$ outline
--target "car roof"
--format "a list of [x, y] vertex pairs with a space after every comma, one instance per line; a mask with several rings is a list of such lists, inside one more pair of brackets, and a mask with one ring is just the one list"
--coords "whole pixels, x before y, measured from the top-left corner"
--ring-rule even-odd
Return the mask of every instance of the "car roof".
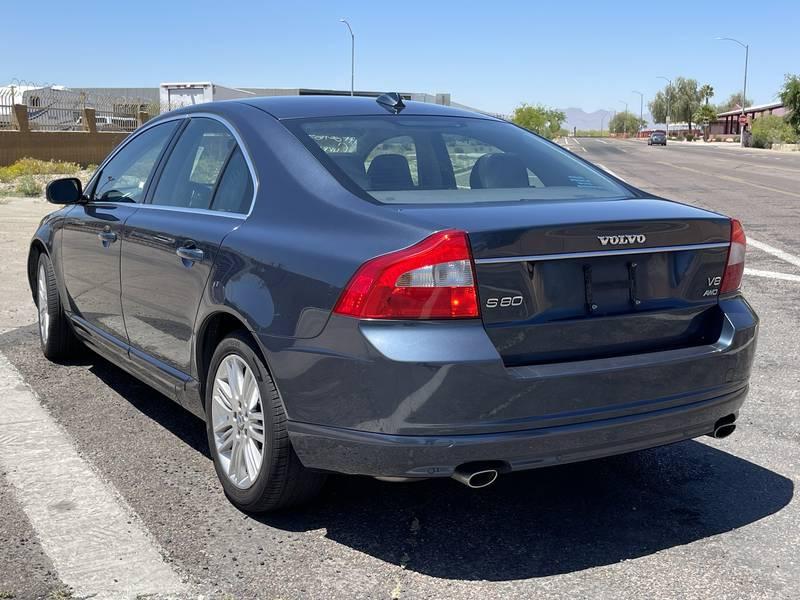
[[[325, 95], [287, 96], [246, 98], [229, 101], [247, 104], [258, 108], [279, 119], [375, 115], [393, 114], [392, 111], [379, 104], [374, 97], [360, 97]], [[404, 115], [423, 115], [469, 117], [497, 120], [492, 116], [468, 110], [436, 104], [404, 100], [405, 107], [400, 113]]]

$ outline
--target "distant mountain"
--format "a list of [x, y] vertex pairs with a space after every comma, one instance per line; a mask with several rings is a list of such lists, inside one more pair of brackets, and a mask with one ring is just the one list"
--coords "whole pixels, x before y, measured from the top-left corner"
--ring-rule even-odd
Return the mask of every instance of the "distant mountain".
[[[589, 113], [585, 112], [582, 108], [570, 108], [562, 109], [566, 116], [564, 128], [571, 132], [573, 127], [579, 130], [600, 130], [602, 121], [602, 128], [607, 129], [609, 120], [613, 115], [615, 111], [607, 110], [599, 110]], [[644, 112], [644, 119], [650, 123], [651, 117], [648, 112]], [[636, 115], [636, 112], [630, 106], [629, 110]]]

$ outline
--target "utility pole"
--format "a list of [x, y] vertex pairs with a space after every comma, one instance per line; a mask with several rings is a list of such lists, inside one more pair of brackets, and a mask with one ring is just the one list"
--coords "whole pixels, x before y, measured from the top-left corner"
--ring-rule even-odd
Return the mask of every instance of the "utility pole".
[[640, 91], [633, 90], [632, 93], [639, 94], [640, 96], [640, 114], [639, 133], [641, 132], [643, 125], [643, 93], [639, 92]]
[[666, 77], [662, 76], [657, 76], [657, 78], [666, 80], [669, 84], [667, 92], [667, 107], [665, 121], [666, 119], [666, 137], [669, 138], [669, 130], [670, 108], [670, 102], [672, 89], [673, 85], [672, 80]]
[[350, 93], [351, 97], [354, 96], [354, 36], [353, 31], [350, 24], [345, 18], [341, 18], [340, 22], [346, 25], [348, 29], [351, 36], [351, 88]]
[[[749, 52], [749, 45], [733, 38], [723, 37], [718, 37], [717, 40], [730, 41], [737, 43], [745, 49], [744, 74], [741, 108], [741, 116], [746, 118], [745, 108], [746, 100], [747, 79]], [[740, 143], [743, 148], [745, 145], [745, 139], [744, 130], [745, 124], [740, 123]]]

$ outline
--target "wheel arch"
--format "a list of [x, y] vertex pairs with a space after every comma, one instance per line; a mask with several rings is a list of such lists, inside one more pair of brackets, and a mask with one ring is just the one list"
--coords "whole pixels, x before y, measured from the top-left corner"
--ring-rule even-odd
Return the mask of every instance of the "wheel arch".
[[201, 400], [203, 408], [205, 407], [205, 386], [212, 357], [220, 341], [234, 331], [241, 331], [251, 339], [259, 357], [275, 383], [275, 379], [265, 353], [257, 337], [247, 323], [245, 319], [229, 310], [220, 309], [212, 312], [205, 316], [197, 330], [195, 346], [195, 365]]
[[43, 253], [49, 257], [49, 253], [47, 247], [44, 242], [37, 238], [34, 238], [31, 242], [29, 249], [27, 264], [27, 273], [29, 285], [34, 302], [37, 302], [37, 277], [36, 273], [38, 266], [39, 258]]

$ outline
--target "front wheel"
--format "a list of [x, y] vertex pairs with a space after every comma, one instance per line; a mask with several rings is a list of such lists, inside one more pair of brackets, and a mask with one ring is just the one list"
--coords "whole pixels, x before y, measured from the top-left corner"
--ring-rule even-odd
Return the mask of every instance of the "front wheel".
[[205, 391], [206, 423], [208, 441], [217, 474], [230, 501], [240, 510], [256, 513], [299, 505], [311, 499], [318, 493], [325, 481], [325, 475], [310, 471], [303, 466], [291, 446], [288, 435], [286, 415], [276, 387], [252, 340], [245, 332], [235, 332], [222, 340], [213, 355], [208, 374]]
[[75, 352], [79, 343], [63, 310], [58, 290], [52, 262], [47, 254], [41, 253], [38, 261], [36, 283], [36, 301], [38, 316], [39, 333], [41, 349], [45, 357], [51, 360], [62, 359]]

